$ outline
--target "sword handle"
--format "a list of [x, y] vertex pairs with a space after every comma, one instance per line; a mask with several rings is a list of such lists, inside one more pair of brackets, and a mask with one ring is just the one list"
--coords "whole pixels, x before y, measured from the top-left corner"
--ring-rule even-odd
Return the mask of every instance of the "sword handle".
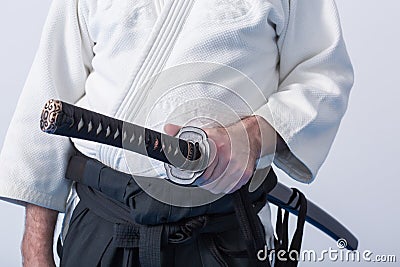
[[207, 164], [205, 157], [202, 157], [202, 152], [199, 148], [199, 144], [174, 137], [149, 129], [85, 109], [57, 100], [49, 100], [45, 105], [41, 114], [40, 127], [42, 131], [51, 134], [87, 140], [126, 149], [152, 158], [174, 166], [183, 170], [196, 171], [204, 169]]

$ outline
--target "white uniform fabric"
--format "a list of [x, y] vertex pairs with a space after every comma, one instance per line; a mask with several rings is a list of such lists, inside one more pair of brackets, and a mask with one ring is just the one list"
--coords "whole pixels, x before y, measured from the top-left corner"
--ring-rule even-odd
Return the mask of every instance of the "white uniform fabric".
[[[161, 70], [181, 64], [200, 61], [224, 64], [240, 71], [252, 80], [261, 90], [265, 98], [251, 99], [253, 92], [249, 91], [252, 110], [243, 111], [241, 116], [257, 114], [268, 120], [290, 148], [276, 155], [274, 162], [292, 177], [302, 182], [311, 182], [315, 177], [329, 150], [347, 106], [349, 92], [353, 82], [353, 70], [344, 43], [334, 0], [234, 0], [163, 1], [159, 0], [53, 0], [45, 26], [39, 48], [8, 131], [0, 158], [0, 197], [28, 202], [64, 212], [71, 184], [63, 178], [73, 144], [66, 138], [47, 135], [39, 130], [39, 117], [44, 103], [51, 98], [61, 99], [107, 115], [142, 123], [146, 108], [144, 97], [146, 81]], [[156, 107], [165, 107], [165, 113], [158, 112], [153, 127], [160, 130], [162, 126], [161, 122], [173, 112], [174, 106], [194, 98], [229, 102], [226, 94], [210, 87], [194, 85], [188, 90], [177, 90]], [[132, 171], [127, 165], [122, 150], [74, 139], [75, 146], [83, 153], [99, 160], [109, 166], [124, 171]], [[137, 172], [148, 173], [142, 158], [138, 157]], [[190, 13], [184, 22], [182, 13], [171, 11], [177, 9]], [[233, 101], [227, 105], [234, 108], [237, 104]], [[136, 115], [128, 114], [133, 110], [137, 111]]]

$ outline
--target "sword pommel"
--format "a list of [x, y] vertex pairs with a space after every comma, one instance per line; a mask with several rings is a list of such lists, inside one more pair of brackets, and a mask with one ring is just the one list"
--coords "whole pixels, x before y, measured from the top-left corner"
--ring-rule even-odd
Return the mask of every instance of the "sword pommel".
[[40, 127], [43, 132], [50, 133], [54, 133], [57, 129], [57, 119], [62, 112], [62, 102], [58, 100], [54, 100], [52, 99], [48, 101], [47, 101], [42, 111], [40, 122]]

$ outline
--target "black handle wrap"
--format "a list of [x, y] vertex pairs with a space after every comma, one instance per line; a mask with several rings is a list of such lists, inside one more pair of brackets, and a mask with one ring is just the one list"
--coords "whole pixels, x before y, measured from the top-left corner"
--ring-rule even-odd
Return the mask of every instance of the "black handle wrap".
[[199, 144], [180, 139], [137, 125], [113, 118], [91, 111], [57, 100], [50, 100], [46, 103], [42, 112], [40, 124], [41, 130], [48, 133], [58, 135], [87, 140], [122, 148], [141, 154], [185, 170], [195, 171], [199, 169], [205, 164], [201, 162], [201, 152], [199, 148]]

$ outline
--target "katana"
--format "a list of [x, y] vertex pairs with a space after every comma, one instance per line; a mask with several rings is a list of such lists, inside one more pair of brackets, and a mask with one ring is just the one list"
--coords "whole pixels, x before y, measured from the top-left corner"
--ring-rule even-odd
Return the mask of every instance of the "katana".
[[[201, 176], [208, 164], [209, 150], [209, 144], [206, 140], [207, 136], [201, 129], [194, 127], [186, 127], [178, 133], [176, 138], [141, 126], [113, 118], [91, 111], [57, 100], [49, 100], [45, 105], [41, 115], [40, 126], [41, 130], [47, 133], [92, 141], [121, 148], [147, 156], [151, 158], [165, 163], [168, 179], [176, 183], [184, 185], [192, 184], [197, 178]], [[177, 137], [185, 137], [183, 139]]]
[[[193, 184], [196, 179], [201, 176], [208, 165], [210, 150], [206, 134], [201, 129], [194, 127], [185, 127], [174, 137], [137, 125], [91, 111], [57, 100], [49, 100], [45, 105], [42, 112], [40, 123], [41, 130], [47, 133], [96, 142], [121, 148], [141, 154], [165, 163], [168, 180], [183, 185]], [[306, 221], [337, 241], [344, 240], [346, 249], [355, 250], [358, 246], [358, 240], [345, 226], [311, 201], [307, 200], [307, 207]], [[291, 203], [287, 203], [293, 194], [293, 190], [278, 182], [273, 190], [269, 192], [267, 197], [270, 202], [296, 215], [298, 214], [298, 207], [296, 207], [296, 198]]]

